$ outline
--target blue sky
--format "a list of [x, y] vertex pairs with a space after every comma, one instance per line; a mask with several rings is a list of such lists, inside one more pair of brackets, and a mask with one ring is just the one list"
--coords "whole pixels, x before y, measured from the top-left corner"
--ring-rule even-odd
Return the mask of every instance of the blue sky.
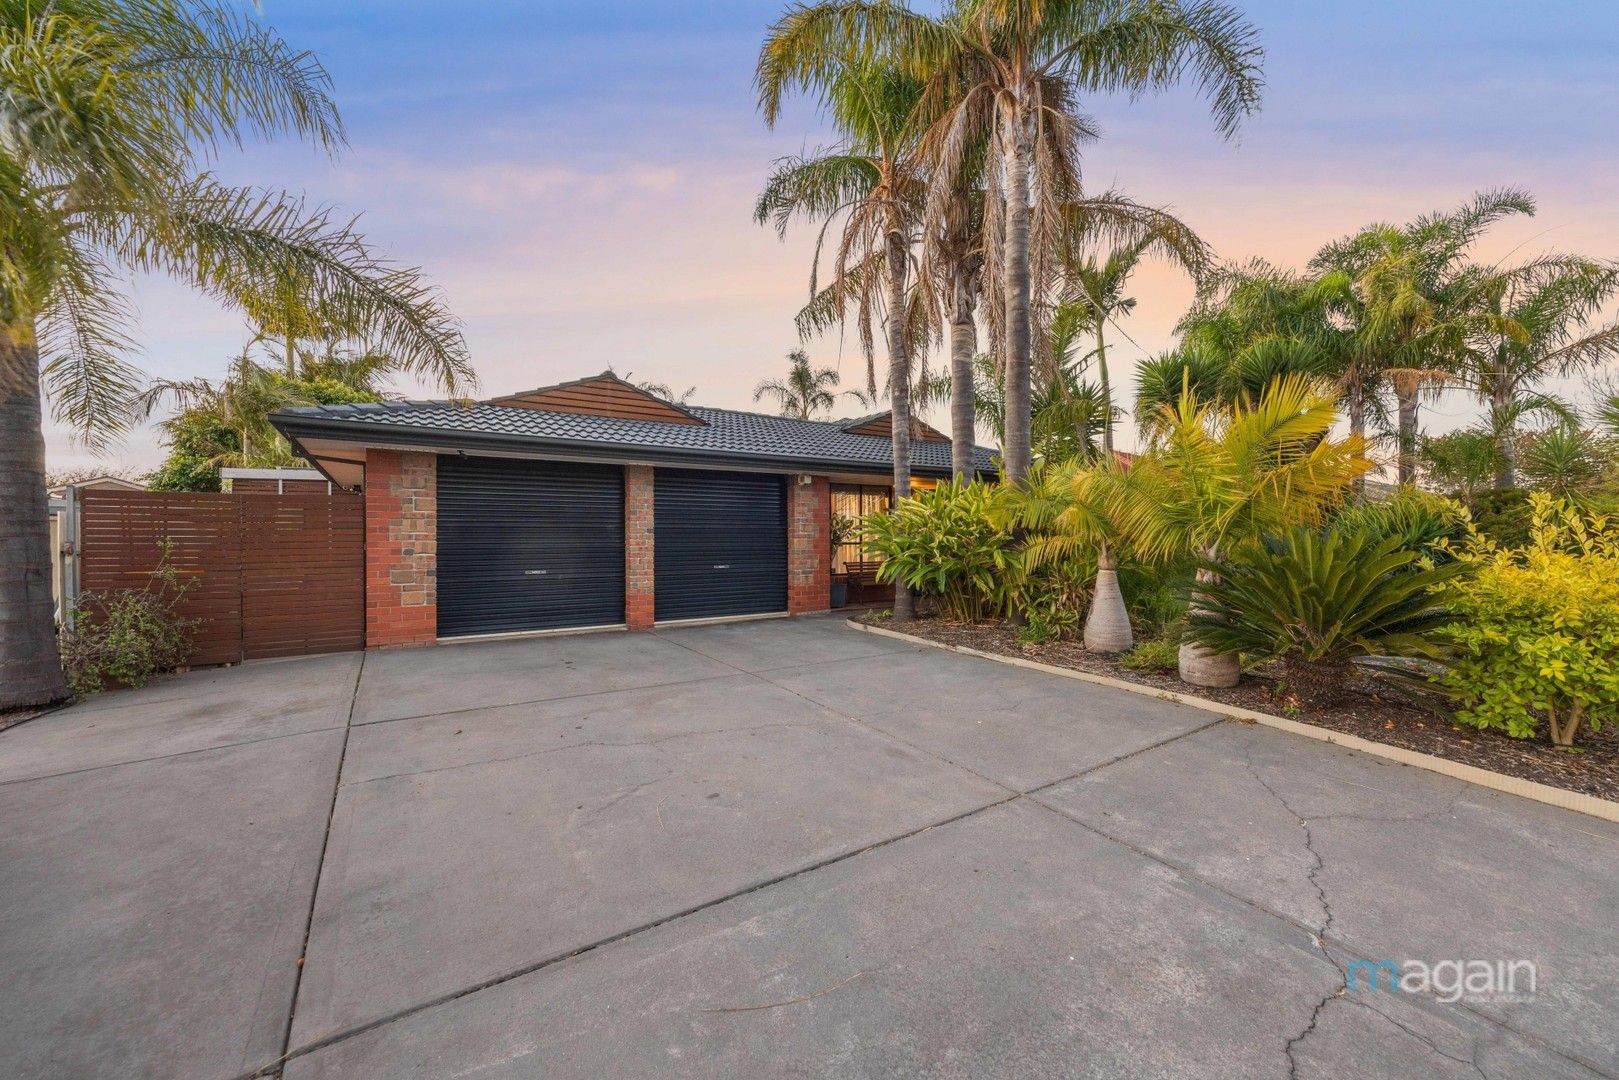
[[[352, 145], [337, 163], [285, 143], [222, 158], [217, 171], [233, 181], [285, 187], [358, 214], [376, 247], [425, 270], [461, 317], [485, 391], [503, 392], [614, 368], [697, 391], [701, 403], [749, 408], [752, 388], [796, 344], [791, 319], [807, 288], [809, 241], [803, 232], [783, 242], [750, 221], [751, 202], [773, 159], [821, 138], [817, 117], [800, 107], [770, 132], [755, 114], [750, 78], [760, 38], [781, 4], [726, 0], [704, 3], [443, 3], [263, 1], [261, 16], [296, 46], [316, 51], [333, 75]], [[1269, 0], [1243, 5], [1267, 47], [1265, 107], [1234, 144], [1219, 140], [1189, 89], [1134, 103], [1109, 98], [1089, 103], [1106, 136], [1086, 153], [1087, 182], [1177, 210], [1227, 256], [1299, 263], [1322, 242], [1373, 220], [1399, 220], [1460, 202], [1481, 187], [1527, 186], [1541, 201], [1537, 219], [1504, 225], [1480, 251], [1490, 259], [1556, 249], [1619, 258], [1619, 4], [1384, 1], [1339, 6]], [[169, 376], [216, 375], [248, 336], [241, 319], [160, 281], [135, 282], [145, 368]], [[1123, 367], [1167, 345], [1192, 289], [1164, 268], [1148, 267], [1135, 280], [1139, 305], [1115, 361]], [[851, 385], [864, 367], [856, 348], [834, 337], [809, 344], [812, 358], [840, 366]], [[162, 455], [153, 433], [143, 430], [111, 456], [115, 462], [150, 466]], [[1440, 403], [1426, 420], [1437, 429], [1467, 423], [1473, 407], [1460, 397]], [[48, 430], [52, 466], [88, 462], [62, 428]]]

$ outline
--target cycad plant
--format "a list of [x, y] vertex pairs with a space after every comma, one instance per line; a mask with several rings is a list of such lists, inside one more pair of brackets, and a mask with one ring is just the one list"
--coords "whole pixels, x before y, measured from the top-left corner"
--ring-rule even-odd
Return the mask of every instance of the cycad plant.
[[1465, 568], [1458, 562], [1424, 567], [1419, 552], [1405, 546], [1400, 536], [1379, 537], [1370, 531], [1297, 527], [1279, 535], [1269, 535], [1228, 559], [1202, 561], [1208, 575], [1189, 618], [1188, 639], [1215, 655], [1281, 660], [1288, 688], [1306, 704], [1325, 707], [1339, 700], [1354, 660], [1367, 657], [1439, 657], [1442, 651], [1432, 636], [1452, 620], [1435, 588]]
[[[1103, 489], [1095, 495], [1113, 528], [1144, 558], [1161, 560], [1189, 554], [1214, 562], [1232, 548], [1299, 524], [1314, 525], [1345, 497], [1351, 483], [1371, 468], [1361, 437], [1332, 438], [1337, 396], [1334, 387], [1296, 375], [1276, 379], [1257, 400], [1225, 407], [1198, 401], [1188, 392], [1173, 406], [1163, 405], [1153, 426], [1153, 444], [1128, 470], [1099, 474]], [[1235, 656], [1214, 654], [1189, 641], [1181, 650], [1180, 678], [1196, 686], [1234, 686], [1241, 675]], [[1204, 567], [1198, 580], [1208, 584], [1212, 572]]]
[[289, 133], [329, 152], [345, 140], [325, 71], [309, 53], [294, 50], [251, 16], [214, 2], [73, 0], [0, 5], [0, 390], [0, 504], [18, 525], [0, 530], [0, 710], [50, 701], [66, 695], [55, 641], [43, 472], [41, 382], [59, 418], [103, 443], [127, 426], [140, 375], [123, 361], [130, 310], [116, 283], [131, 274], [160, 273], [178, 278], [223, 303], [262, 317], [294, 283], [306, 310], [348, 335], [362, 334], [405, 368], [432, 377], [454, 393], [472, 378], [458, 325], [416, 272], [378, 259], [348, 220], [279, 192], [225, 186], [206, 170], [218, 151], [257, 138]]

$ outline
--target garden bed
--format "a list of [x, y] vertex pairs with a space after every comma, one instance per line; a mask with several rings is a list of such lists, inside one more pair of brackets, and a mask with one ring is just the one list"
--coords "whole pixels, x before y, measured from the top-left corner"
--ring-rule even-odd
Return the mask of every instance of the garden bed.
[[1133, 671], [1100, 654], [1089, 653], [1075, 640], [1036, 645], [1020, 643], [1014, 630], [1001, 623], [960, 623], [938, 618], [920, 618], [899, 628], [891, 625], [886, 610], [859, 615], [859, 620], [938, 642], [1101, 675], [1175, 693], [1194, 695], [1227, 704], [1286, 717], [1295, 721], [1522, 779], [1611, 800], [1619, 800], [1619, 725], [1609, 725], [1599, 732], [1581, 730], [1575, 750], [1558, 749], [1546, 741], [1513, 739], [1503, 734], [1461, 726], [1379, 693], [1378, 685], [1368, 680], [1354, 680], [1342, 704], [1328, 709], [1306, 707], [1289, 697], [1277, 698], [1276, 681], [1261, 671], [1245, 675], [1238, 687], [1227, 689], [1190, 687], [1172, 674]]

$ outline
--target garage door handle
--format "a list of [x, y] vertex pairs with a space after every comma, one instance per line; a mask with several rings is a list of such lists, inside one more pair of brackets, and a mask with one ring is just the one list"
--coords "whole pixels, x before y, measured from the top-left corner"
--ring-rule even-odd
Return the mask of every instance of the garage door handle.
[[720, 570], [729, 569], [731, 564], [715, 564], [712, 569]]
[[544, 569], [531, 569], [523, 571], [525, 576], [533, 576], [544, 575], [548, 573], [548, 571]]

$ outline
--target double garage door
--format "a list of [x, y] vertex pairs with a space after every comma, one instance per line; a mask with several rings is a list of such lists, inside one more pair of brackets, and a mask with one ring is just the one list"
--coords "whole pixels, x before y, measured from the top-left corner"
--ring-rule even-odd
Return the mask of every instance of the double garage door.
[[[624, 477], [620, 466], [447, 456], [438, 462], [438, 634], [443, 637], [608, 625], [624, 623], [625, 557]], [[660, 621], [777, 612], [786, 610], [787, 553], [786, 494], [782, 476], [659, 469], [654, 480], [655, 618]]]

